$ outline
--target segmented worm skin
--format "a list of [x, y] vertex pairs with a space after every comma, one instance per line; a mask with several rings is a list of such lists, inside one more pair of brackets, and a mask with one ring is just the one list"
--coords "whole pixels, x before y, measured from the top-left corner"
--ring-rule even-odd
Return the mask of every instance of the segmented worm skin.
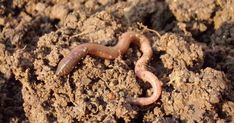
[[129, 31], [124, 33], [119, 37], [120, 38], [116, 46], [110, 47], [92, 43], [87, 43], [76, 46], [67, 56], [62, 59], [58, 65], [58, 67], [56, 73], [57, 75], [62, 76], [68, 74], [80, 60], [88, 54], [89, 54], [103, 58], [108, 59], [114, 59], [121, 55], [122, 55], [128, 50], [130, 43], [134, 43], [137, 44], [142, 52], [142, 56], [141, 57], [137, 62], [135, 68], [135, 75], [144, 81], [146, 81], [150, 83], [153, 89], [153, 93], [150, 97], [130, 98], [126, 99], [131, 103], [135, 104], [140, 105], [142, 106], [151, 104], [155, 102], [160, 97], [162, 89], [162, 84], [160, 80], [152, 73], [148, 71], [146, 67], [148, 62], [149, 62], [153, 54], [153, 52], [151, 48], [149, 40], [143, 35], [135, 32]]

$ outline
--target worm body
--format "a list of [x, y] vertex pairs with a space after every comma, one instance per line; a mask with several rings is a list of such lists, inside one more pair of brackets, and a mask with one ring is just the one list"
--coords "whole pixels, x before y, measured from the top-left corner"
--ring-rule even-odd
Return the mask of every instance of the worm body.
[[80, 60], [88, 54], [89, 54], [103, 58], [108, 59], [114, 59], [121, 55], [122, 55], [128, 50], [130, 43], [134, 43], [137, 44], [142, 52], [142, 56], [141, 57], [137, 62], [135, 68], [135, 72], [137, 77], [138, 77], [144, 81], [146, 81], [150, 83], [153, 89], [153, 93], [151, 96], [147, 97], [133, 98], [129, 98], [128, 101], [134, 104], [141, 105], [148, 105], [154, 103], [160, 97], [162, 89], [161, 87], [162, 83], [161, 82], [154, 74], [147, 70], [146, 66], [147, 64], [150, 60], [153, 54], [152, 48], [151, 48], [149, 40], [143, 35], [135, 32], [129, 31], [124, 33], [119, 37], [119, 41], [116, 45], [112, 47], [108, 47], [101, 45], [91, 43], [87, 43], [76, 46], [67, 56], [62, 59], [58, 65], [58, 67], [56, 73], [57, 75], [62, 76], [68, 74]]

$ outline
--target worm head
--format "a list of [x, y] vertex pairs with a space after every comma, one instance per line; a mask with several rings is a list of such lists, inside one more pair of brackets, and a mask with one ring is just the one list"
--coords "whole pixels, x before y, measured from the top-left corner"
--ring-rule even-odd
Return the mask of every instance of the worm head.
[[72, 71], [72, 70], [77, 63], [78, 61], [75, 59], [70, 55], [69, 55], [65, 57], [59, 62], [56, 72], [56, 75], [61, 76], [65, 75]]

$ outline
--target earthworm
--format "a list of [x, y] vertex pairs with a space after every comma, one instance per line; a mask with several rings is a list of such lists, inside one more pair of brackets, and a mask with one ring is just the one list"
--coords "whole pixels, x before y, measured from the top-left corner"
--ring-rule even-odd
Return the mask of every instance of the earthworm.
[[147, 64], [150, 60], [153, 54], [153, 53], [152, 49], [150, 45], [150, 41], [143, 35], [136, 32], [130, 31], [123, 33], [119, 38], [119, 39], [118, 43], [114, 46], [113, 47], [109, 47], [97, 44], [91, 43], [87, 43], [81, 44], [72, 49], [70, 53], [62, 59], [58, 65], [56, 73], [57, 75], [62, 76], [68, 74], [80, 60], [88, 54], [96, 56], [107, 59], [114, 59], [121, 55], [122, 55], [128, 50], [130, 43], [134, 43], [138, 45], [139, 46], [142, 53], [142, 55], [140, 59], [136, 62], [135, 68], [135, 72], [136, 76], [144, 81], [146, 81], [150, 83], [152, 87], [153, 91], [152, 95], [148, 97], [130, 98], [126, 99], [131, 103], [143, 106], [151, 104], [158, 100], [161, 94], [162, 88], [161, 89], [162, 84], [161, 82], [154, 74], [147, 70]]

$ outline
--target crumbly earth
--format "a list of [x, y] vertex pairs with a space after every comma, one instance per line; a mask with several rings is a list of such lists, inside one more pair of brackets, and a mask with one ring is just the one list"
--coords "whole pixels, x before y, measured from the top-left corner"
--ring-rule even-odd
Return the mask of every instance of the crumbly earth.
[[[234, 2], [218, 0], [199, 0], [195, 2], [188, 0], [180, 1], [168, 0], [164, 1], [150, 0], [53, 0], [49, 1], [37, 0], [16, 0], [12, 1], [2, 0], [0, 4], [0, 116], [0, 122], [44, 122], [159, 122], [163, 123], [172, 122], [217, 122], [221, 123], [234, 122], [234, 22]], [[134, 66], [141, 55], [140, 49], [132, 44], [126, 54], [114, 60], [107, 60], [88, 55], [82, 60], [69, 75], [60, 77], [55, 75], [57, 64], [71, 49], [77, 45], [88, 42], [96, 43], [108, 46], [112, 46], [116, 44], [120, 35], [127, 30], [134, 30], [147, 36], [151, 41], [154, 54], [148, 68], [164, 83], [161, 98], [152, 105], [142, 107], [130, 104], [125, 100], [129, 97], [149, 96], [153, 93], [149, 84], [135, 77]], [[157, 36], [156, 30], [161, 35]]]

